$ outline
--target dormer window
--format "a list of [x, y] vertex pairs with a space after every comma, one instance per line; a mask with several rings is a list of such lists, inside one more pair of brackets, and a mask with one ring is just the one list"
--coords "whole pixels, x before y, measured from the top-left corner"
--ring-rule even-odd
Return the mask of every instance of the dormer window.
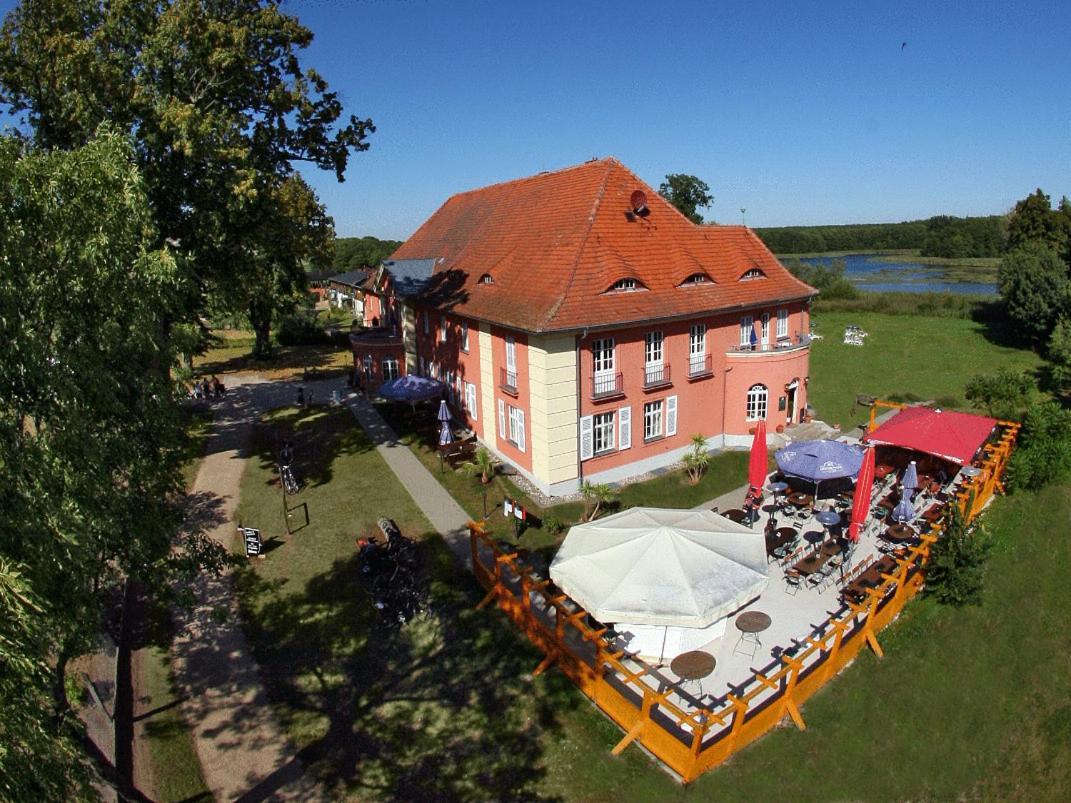
[[479, 279], [479, 284], [484, 285], [492, 285], [494, 282], [493, 278], [490, 274], [484, 273]]
[[740, 277], [740, 281], [747, 281], [765, 278], [765, 275], [761, 269], [757, 268], [752, 268], [747, 271]]
[[680, 286], [687, 287], [701, 285], [711, 283], [712, 281], [706, 273], [699, 272], [689, 276], [682, 282]]
[[622, 278], [616, 282], [609, 288], [607, 292], [630, 292], [647, 289], [634, 278]]

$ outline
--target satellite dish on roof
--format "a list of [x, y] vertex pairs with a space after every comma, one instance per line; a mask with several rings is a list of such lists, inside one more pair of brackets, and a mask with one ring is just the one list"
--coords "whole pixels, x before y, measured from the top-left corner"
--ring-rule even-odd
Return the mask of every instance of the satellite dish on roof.
[[634, 213], [640, 216], [644, 216], [650, 213], [647, 204], [647, 195], [641, 190], [635, 190], [630, 197], [630, 204]]

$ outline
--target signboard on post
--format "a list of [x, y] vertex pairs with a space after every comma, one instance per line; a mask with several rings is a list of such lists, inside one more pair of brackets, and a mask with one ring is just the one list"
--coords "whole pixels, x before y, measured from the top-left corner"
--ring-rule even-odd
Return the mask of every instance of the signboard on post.
[[243, 527], [239, 528], [243, 535], [247, 557], [256, 557], [261, 555], [263, 545], [260, 530], [253, 528], [247, 528]]
[[514, 511], [513, 509], [514, 507], [512, 500], [505, 498], [503, 504], [503, 511], [505, 517], [509, 517], [513, 515]]

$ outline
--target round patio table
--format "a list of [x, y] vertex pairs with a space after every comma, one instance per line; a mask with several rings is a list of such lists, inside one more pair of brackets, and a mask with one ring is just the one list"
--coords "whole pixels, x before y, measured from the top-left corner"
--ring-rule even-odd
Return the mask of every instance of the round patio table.
[[963, 468], [960, 472], [965, 476], [971, 478], [975, 477], [981, 474], [981, 469], [972, 465], [970, 465]]
[[783, 538], [790, 538], [794, 537], [797, 533], [796, 529], [792, 527], [781, 527], [776, 530], [776, 535]]
[[813, 502], [813, 497], [807, 494], [800, 492], [795, 492], [787, 496], [788, 502], [798, 508], [805, 507], [809, 507]]
[[752, 657], [762, 644], [758, 634], [767, 629], [772, 621], [769, 615], [760, 611], [746, 611], [737, 617], [734, 624], [740, 632], [740, 637], [734, 649], [734, 654], [738, 651], [747, 652], [746, 649], [740, 650], [742, 644], [751, 644], [752, 648], [749, 653]]
[[683, 680], [700, 680], [712, 674], [716, 665], [716, 660], [714, 656], [704, 651], [696, 650], [680, 654], [671, 661], [670, 667], [672, 672], [679, 678]]
[[769, 484], [766, 488], [774, 495], [774, 504], [777, 505], [777, 498], [782, 495], [789, 487], [786, 482], [777, 481]]
[[841, 519], [840, 514], [834, 511], [826, 510], [818, 512], [815, 516], [816, 520], [827, 528], [839, 523]]
[[814, 530], [804, 533], [803, 537], [809, 544], [815, 545], [821, 542], [825, 539], [825, 533], [821, 531]]
[[747, 516], [746, 512], [741, 509], [730, 509], [722, 513], [723, 516], [736, 523], [743, 523]]
[[886, 531], [886, 536], [891, 540], [899, 542], [906, 541], [917, 535], [914, 528], [906, 524], [896, 524], [888, 527]]

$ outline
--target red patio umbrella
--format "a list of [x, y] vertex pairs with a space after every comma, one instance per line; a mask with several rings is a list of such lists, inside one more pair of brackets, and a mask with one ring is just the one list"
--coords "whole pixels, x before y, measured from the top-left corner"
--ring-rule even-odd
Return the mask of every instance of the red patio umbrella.
[[765, 420], [760, 419], [757, 424], [751, 449], [749, 464], [749, 482], [750, 486], [760, 492], [763, 487], [767, 471], [767, 463], [768, 459], [766, 437], [766, 425]]
[[863, 462], [858, 475], [854, 494], [848, 534], [849, 539], [854, 542], [859, 540], [859, 531], [864, 523], [869, 512], [875, 469], [875, 451], [872, 447], [865, 450]]

